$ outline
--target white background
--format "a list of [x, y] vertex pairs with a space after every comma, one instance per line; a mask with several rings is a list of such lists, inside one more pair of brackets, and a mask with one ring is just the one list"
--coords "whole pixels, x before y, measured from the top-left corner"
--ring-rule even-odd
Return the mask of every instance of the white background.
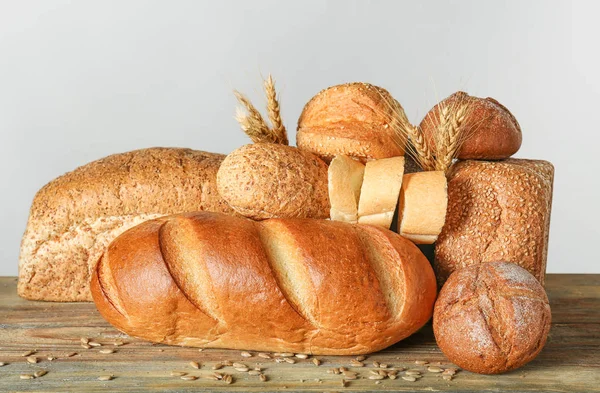
[[281, 92], [283, 117], [293, 139], [297, 119], [305, 102], [326, 86], [353, 81], [366, 81], [385, 87], [403, 104], [412, 122], [418, 122], [435, 101], [463, 88], [473, 95], [494, 97], [510, 109], [523, 127], [523, 145], [517, 156], [553, 161], [556, 172], [548, 268], [550, 272], [600, 272], [596, 249], [599, 230], [600, 112], [599, 2], [525, 1], [404, 1], [387, 2], [259, 1], [0, 1], [0, 165], [2, 176], [0, 198], [0, 275], [16, 275], [19, 245], [33, 196], [48, 181], [87, 162], [113, 153], [151, 146], [181, 146], [226, 153], [248, 142], [233, 119], [235, 101], [231, 91], [235, 87], [262, 104], [261, 75], [274, 74]]

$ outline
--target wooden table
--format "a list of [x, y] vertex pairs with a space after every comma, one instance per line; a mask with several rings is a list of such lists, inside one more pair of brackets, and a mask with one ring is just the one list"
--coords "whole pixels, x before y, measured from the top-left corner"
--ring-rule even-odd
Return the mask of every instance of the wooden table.
[[[0, 392], [23, 392], [40, 391], [63, 392], [152, 392], [156, 391], [179, 392], [206, 390], [269, 391], [379, 391], [383, 390], [472, 392], [479, 391], [600, 392], [600, 275], [549, 275], [547, 285], [553, 316], [549, 341], [539, 357], [521, 369], [500, 376], [485, 376], [460, 370], [452, 381], [445, 381], [437, 374], [427, 372], [426, 366], [415, 365], [415, 360], [424, 360], [443, 368], [451, 366], [435, 344], [430, 324], [408, 339], [384, 351], [368, 356], [365, 368], [349, 367], [350, 357], [318, 356], [322, 363], [318, 368], [310, 359], [296, 359], [296, 364], [282, 363], [257, 357], [243, 358], [239, 351], [193, 349], [149, 344], [121, 334], [102, 319], [92, 303], [48, 303], [23, 300], [16, 295], [16, 278], [8, 277], [0, 278], [0, 362], [8, 363], [0, 368]], [[373, 361], [387, 364], [391, 367], [405, 367], [423, 370], [423, 377], [414, 383], [400, 379], [368, 380]], [[232, 384], [204, 378], [214, 372], [212, 365], [225, 360], [244, 363], [252, 368], [260, 366], [269, 380], [263, 383], [258, 377], [226, 367], [218, 371], [231, 374], [234, 380]], [[326, 372], [342, 365], [359, 372], [360, 379], [348, 381], [342, 388], [343, 376]], [[20, 374], [32, 374], [37, 370], [48, 370], [47, 374], [36, 379], [20, 380]], [[171, 375], [171, 371], [182, 371], [202, 378], [189, 381]], [[85, 349], [80, 345], [82, 336], [104, 345]], [[22, 354], [35, 349], [39, 363], [30, 364]], [[111, 381], [101, 381], [96, 378], [103, 375], [115, 376]], [[200, 370], [190, 367], [190, 361], [200, 362]], [[104, 349], [116, 349], [115, 353], [107, 354], [99, 353]], [[111, 345], [118, 340], [125, 342], [123, 346]], [[49, 361], [47, 356], [55, 356], [55, 360]]]

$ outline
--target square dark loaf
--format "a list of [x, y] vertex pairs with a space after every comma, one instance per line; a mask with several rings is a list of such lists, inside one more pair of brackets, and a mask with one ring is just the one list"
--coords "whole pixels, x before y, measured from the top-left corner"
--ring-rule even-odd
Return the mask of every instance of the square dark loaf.
[[122, 232], [146, 220], [177, 213], [202, 210], [231, 213], [230, 209], [218, 194], [216, 186], [216, 175], [224, 155], [179, 148], [149, 148], [110, 156], [87, 164], [48, 183], [35, 195], [20, 250], [18, 290], [20, 296], [34, 300], [61, 301], [91, 301], [90, 283], [90, 272], [108, 244]]
[[547, 256], [554, 172], [554, 166], [548, 161], [516, 159], [507, 159], [500, 161], [477, 161], [473, 160], [461, 161], [454, 165], [448, 178], [448, 208], [445, 224], [436, 244], [434, 266], [440, 287], [454, 270], [477, 263], [498, 261], [513, 262], [526, 269], [544, 286]]

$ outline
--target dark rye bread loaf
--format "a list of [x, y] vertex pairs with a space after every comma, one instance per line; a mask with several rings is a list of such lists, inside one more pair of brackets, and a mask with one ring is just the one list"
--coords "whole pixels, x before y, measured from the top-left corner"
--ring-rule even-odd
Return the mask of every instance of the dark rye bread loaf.
[[495, 374], [508, 371], [522, 366], [536, 357], [545, 345], [550, 328], [551, 314], [547, 296], [543, 288], [532, 275], [516, 264], [504, 262], [492, 262], [471, 266], [458, 270], [450, 276], [440, 293], [435, 305], [433, 325], [436, 340], [441, 350], [452, 362], [469, 371], [486, 374]]
[[501, 260], [515, 263], [531, 272], [544, 286], [548, 245], [554, 169], [550, 162], [538, 160], [508, 159], [496, 162], [476, 161], [461, 161], [454, 165], [448, 177], [448, 206], [445, 224], [436, 243], [435, 262], [436, 276], [440, 286], [454, 270], [474, 264]]
[[56, 301], [91, 301], [89, 270], [98, 259], [110, 241], [127, 229], [149, 219], [180, 212], [203, 210], [222, 212], [232, 212], [219, 195], [216, 188], [216, 174], [224, 155], [178, 148], [149, 148], [110, 156], [87, 164], [48, 183], [35, 196], [24, 236], [21, 245], [18, 288], [19, 295], [28, 299]]

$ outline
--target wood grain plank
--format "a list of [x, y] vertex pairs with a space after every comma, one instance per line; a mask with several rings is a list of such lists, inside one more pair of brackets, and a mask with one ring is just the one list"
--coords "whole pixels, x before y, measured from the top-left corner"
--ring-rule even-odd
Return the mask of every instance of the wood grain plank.
[[[317, 356], [323, 363], [318, 368], [310, 360], [296, 359], [296, 364], [280, 363], [256, 357], [243, 358], [238, 351], [218, 350], [211, 349], [200, 352], [196, 349], [155, 345], [131, 338], [117, 331], [102, 319], [92, 303], [51, 303], [27, 301], [16, 296], [16, 279], [11, 277], [0, 278], [0, 362], [10, 363], [0, 368], [0, 391], [21, 392], [47, 391], [52, 392], [76, 391], [81, 392], [178, 392], [231, 390], [236, 391], [435, 391], [464, 392], [498, 391], [521, 392], [600, 392], [600, 275], [548, 275], [547, 288], [553, 314], [553, 323], [548, 343], [538, 358], [521, 369], [499, 376], [485, 376], [463, 371], [459, 372], [453, 381], [443, 381], [438, 374], [428, 373], [424, 366], [415, 365], [415, 360], [426, 360], [433, 364], [440, 363], [442, 368], [452, 366], [437, 347], [429, 324], [408, 339], [368, 357], [365, 368], [349, 367], [351, 357]], [[210, 374], [212, 365], [225, 360], [240, 362], [252, 367], [261, 367], [269, 378], [267, 382], [229, 367], [219, 370], [233, 375], [234, 383], [227, 386], [224, 382], [205, 379], [186, 381], [170, 375], [170, 371], [177, 370], [202, 377]], [[424, 376], [417, 382], [385, 379], [378, 384], [368, 378], [374, 360], [391, 366], [421, 369]], [[327, 373], [328, 369], [342, 366], [358, 372], [364, 379], [349, 381], [346, 387], [341, 387], [342, 376]], [[80, 337], [87, 337], [104, 344], [100, 348], [85, 349], [80, 346]], [[32, 373], [40, 369], [49, 370], [45, 376], [31, 380], [19, 380], [19, 374]], [[21, 354], [25, 351], [34, 349], [41, 362], [29, 364]], [[97, 381], [98, 375], [115, 375], [112, 381]], [[198, 371], [189, 366], [191, 359], [202, 365]], [[112, 347], [116, 353], [102, 354], [99, 350]], [[117, 347], [110, 344], [121, 339], [127, 344]], [[58, 358], [52, 361], [46, 359], [50, 355]], [[66, 357], [73, 351], [78, 355]]]

